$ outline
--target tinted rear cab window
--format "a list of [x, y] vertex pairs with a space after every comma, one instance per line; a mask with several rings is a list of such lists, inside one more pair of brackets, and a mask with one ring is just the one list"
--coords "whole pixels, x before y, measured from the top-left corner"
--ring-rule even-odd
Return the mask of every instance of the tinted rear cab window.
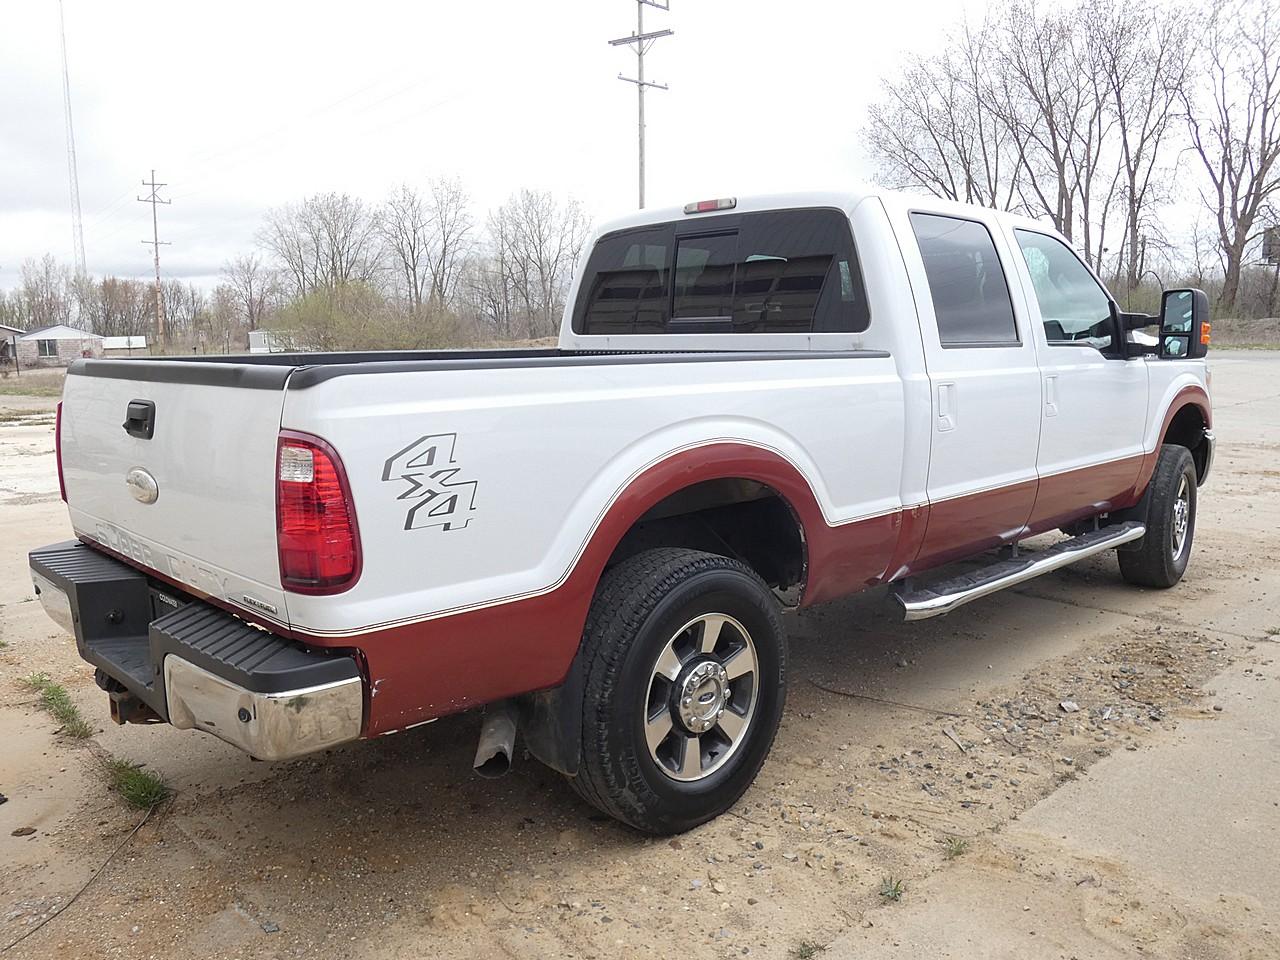
[[982, 223], [954, 217], [912, 212], [910, 219], [923, 261], [935, 314], [940, 341], [943, 346], [1001, 346], [1019, 343], [1011, 299], [1005, 276], [989, 231]]
[[573, 317], [572, 329], [581, 334], [861, 332], [869, 325], [869, 310], [846, 216], [835, 210], [816, 209], [753, 213], [661, 225], [607, 235], [597, 243], [588, 262]]

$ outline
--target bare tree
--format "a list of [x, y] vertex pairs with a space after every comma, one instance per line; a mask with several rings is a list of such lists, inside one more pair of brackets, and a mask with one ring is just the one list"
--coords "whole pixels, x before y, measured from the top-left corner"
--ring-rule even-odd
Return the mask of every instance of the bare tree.
[[976, 30], [966, 24], [950, 34], [941, 54], [910, 59], [898, 76], [884, 85], [884, 99], [871, 110], [867, 132], [871, 151], [890, 183], [923, 188], [937, 195], [1050, 218], [1100, 273], [1106, 257], [1108, 231], [1118, 213], [1124, 220], [1125, 250], [1113, 258], [1131, 288], [1144, 273], [1142, 251], [1158, 238], [1157, 207], [1170, 198], [1161, 188], [1170, 165], [1168, 143], [1177, 130], [1175, 105], [1187, 74], [1188, 16], [1156, 0], [1078, 0], [1066, 6], [1034, 6], [1023, 0], [994, 4], [986, 22]]
[[56, 261], [49, 253], [38, 259], [28, 259], [21, 265], [21, 284], [19, 292], [26, 318], [27, 329], [33, 330], [57, 324], [70, 324], [75, 321], [74, 298], [72, 274], [69, 267]]
[[20, 290], [6, 291], [0, 289], [0, 324], [25, 330], [26, 315], [22, 296]]
[[402, 184], [393, 191], [384, 204], [379, 221], [379, 228], [401, 289], [412, 309], [418, 310], [426, 298], [431, 285], [430, 250], [432, 218], [420, 195], [410, 185]]
[[252, 253], [231, 260], [224, 264], [222, 271], [223, 284], [234, 299], [240, 320], [246, 331], [254, 331], [260, 327], [267, 313], [279, 297], [279, 278], [277, 272], [266, 265], [258, 255]]
[[564, 306], [569, 281], [589, 226], [580, 205], [572, 199], [561, 205], [549, 192], [522, 190], [489, 215], [489, 231], [495, 259], [501, 263], [505, 282], [509, 283], [519, 299], [528, 338], [538, 338], [553, 334]]
[[430, 212], [432, 227], [430, 235], [430, 248], [431, 296], [437, 307], [451, 303], [467, 259], [474, 246], [473, 232], [475, 224], [470, 212], [471, 198], [458, 179], [438, 178], [430, 182]]
[[79, 287], [79, 304], [81, 317], [89, 321], [87, 325], [95, 332], [104, 336], [138, 336], [146, 334], [151, 328], [153, 317], [153, 286], [130, 278], [105, 276], [100, 279], [86, 279]]
[[260, 241], [278, 260], [295, 296], [350, 283], [375, 283], [381, 270], [382, 255], [377, 217], [360, 199], [332, 192], [314, 195], [300, 202], [269, 210]]
[[1094, 78], [1089, 40], [1082, 18], [1072, 9], [1045, 12], [1020, 2], [1011, 5], [1001, 20], [1000, 62], [998, 67], [1000, 112], [1021, 147], [1018, 159], [1021, 175], [1018, 187], [1022, 204], [1031, 215], [1048, 215], [1062, 235], [1072, 239], [1078, 219], [1088, 220], [1092, 211], [1086, 208], [1092, 196], [1092, 182], [1105, 125], [1105, 101]]
[[426, 197], [407, 184], [396, 188], [383, 206], [380, 221], [380, 229], [401, 290], [412, 310], [418, 311], [428, 302], [435, 311], [452, 303], [467, 258], [473, 247], [474, 221], [470, 212], [471, 200], [462, 184], [454, 179], [439, 178], [431, 180]]
[[899, 76], [882, 84], [883, 101], [871, 107], [866, 132], [871, 152], [879, 162], [883, 176], [897, 187], [919, 187], [944, 198], [996, 207], [1011, 206], [1017, 185], [1017, 145], [1012, 143], [1012, 130], [996, 112], [991, 80], [994, 56], [992, 31], [986, 23], [976, 31], [967, 23], [948, 36], [944, 52], [936, 57], [912, 56]]
[[1184, 96], [1191, 146], [1208, 176], [1210, 188], [1202, 192], [1202, 201], [1216, 221], [1224, 279], [1219, 303], [1224, 310], [1236, 309], [1247, 248], [1259, 237], [1266, 210], [1280, 190], [1280, 18], [1280, 4], [1275, 0], [1231, 0], [1217, 4], [1203, 33], [1204, 82]]
[[1122, 276], [1126, 291], [1136, 288], [1144, 271], [1144, 233], [1148, 239], [1159, 230], [1151, 221], [1154, 206], [1171, 198], [1160, 188], [1168, 182], [1173, 163], [1165, 145], [1178, 134], [1179, 104], [1183, 96], [1189, 72], [1191, 19], [1183, 10], [1140, 0], [1101, 0], [1092, 11], [1092, 34], [1098, 47], [1097, 65], [1105, 78], [1110, 109], [1115, 120], [1119, 158], [1118, 170], [1123, 186], [1125, 252], [1117, 265], [1117, 280]]
[[206, 295], [195, 285], [175, 279], [169, 279], [162, 282], [161, 292], [166, 322], [166, 331], [172, 338], [185, 339], [194, 335], [196, 321], [204, 305]]
[[243, 348], [247, 329], [243, 321], [241, 311], [242, 307], [238, 292], [228, 284], [224, 283], [215, 287], [206, 304], [202, 306], [199, 328], [201, 334], [200, 343], [206, 353], [228, 354]]
[[482, 255], [474, 258], [470, 263], [467, 275], [467, 288], [471, 306], [480, 327], [499, 340], [509, 340], [517, 338], [521, 332], [518, 326], [521, 299], [517, 291], [515, 275], [507, 256], [511, 246], [506, 233], [507, 225], [502, 219], [490, 216], [488, 245]]

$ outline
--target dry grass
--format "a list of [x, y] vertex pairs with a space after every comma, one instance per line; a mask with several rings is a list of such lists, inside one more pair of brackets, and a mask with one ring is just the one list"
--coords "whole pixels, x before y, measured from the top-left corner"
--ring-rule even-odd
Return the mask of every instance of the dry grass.
[[18, 374], [11, 373], [6, 377], [0, 377], [0, 396], [61, 397], [65, 375], [65, 370], [34, 369], [22, 371]]

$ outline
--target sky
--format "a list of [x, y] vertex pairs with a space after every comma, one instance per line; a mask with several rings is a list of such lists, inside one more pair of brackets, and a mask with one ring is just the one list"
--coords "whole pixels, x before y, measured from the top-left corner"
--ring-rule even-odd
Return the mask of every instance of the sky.
[[[152, 274], [150, 206], [136, 200], [153, 168], [171, 205], [159, 209], [162, 275], [212, 286], [224, 261], [252, 250], [265, 210], [320, 191], [340, 190], [377, 203], [399, 182], [421, 185], [436, 175], [460, 177], [475, 200], [477, 218], [524, 186], [575, 196], [598, 221], [627, 212], [636, 205], [636, 91], [617, 74], [634, 76], [635, 54], [606, 42], [635, 30], [635, 0], [348, 2], [112, 2], [64, 0], [85, 249], [89, 272], [146, 278]], [[839, 0], [672, 0], [669, 13], [645, 6], [645, 29], [671, 29], [646, 58], [647, 76], [671, 88], [647, 93], [648, 206], [773, 190], [836, 188], [873, 175], [859, 141], [866, 109], [901, 52], [940, 48], [945, 27], [964, 14], [981, 17], [983, 0], [921, 0], [900, 4]], [[57, 1], [29, 0], [7, 6], [0, 42], [0, 289], [16, 285], [23, 259], [49, 254], [73, 262]]]

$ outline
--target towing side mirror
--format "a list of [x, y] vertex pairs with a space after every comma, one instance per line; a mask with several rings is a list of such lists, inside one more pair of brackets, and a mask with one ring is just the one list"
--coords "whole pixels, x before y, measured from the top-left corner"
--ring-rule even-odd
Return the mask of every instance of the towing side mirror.
[[1160, 341], [1159, 356], [1163, 359], [1203, 358], [1206, 354], [1210, 340], [1209, 305], [1207, 295], [1201, 290], [1193, 288], [1169, 290], [1163, 293], [1160, 320]]

